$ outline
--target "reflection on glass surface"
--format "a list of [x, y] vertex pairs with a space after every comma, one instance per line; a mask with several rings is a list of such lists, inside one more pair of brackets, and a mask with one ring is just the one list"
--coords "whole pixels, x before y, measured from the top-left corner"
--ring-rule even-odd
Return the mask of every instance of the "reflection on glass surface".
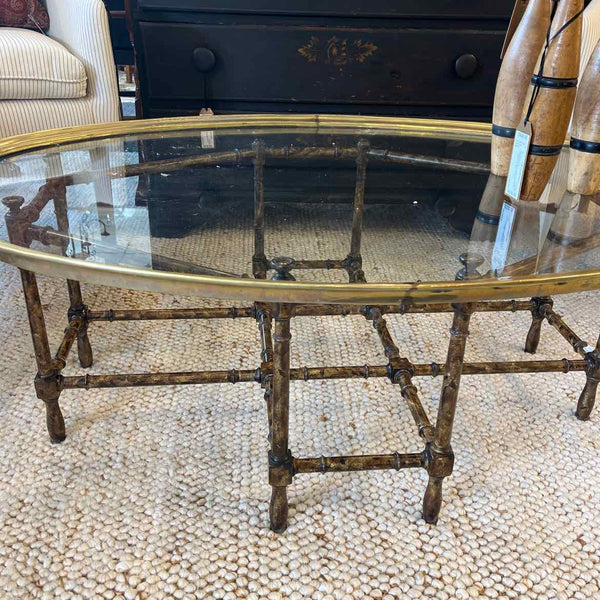
[[[505, 198], [502, 206], [497, 235], [494, 246], [492, 257], [492, 271], [498, 276], [510, 273], [511, 266], [524, 265], [524, 261], [536, 256], [538, 252], [540, 235], [540, 219], [542, 208], [539, 202], [523, 201], [516, 201]], [[530, 274], [535, 272], [535, 261], [528, 267], [524, 267], [520, 274]]]
[[[461, 267], [460, 256], [470, 256], [467, 277], [507, 278], [538, 273], [598, 267], [597, 255], [583, 242], [598, 234], [598, 203], [587, 198], [563, 199], [555, 216], [555, 198], [564, 196], [559, 181], [540, 202], [508, 202], [503, 193], [505, 180], [489, 173], [489, 144], [386, 134], [351, 133], [305, 127], [300, 131], [272, 128], [259, 133], [241, 128], [217, 130], [214, 135], [214, 147], [204, 147], [200, 132], [166, 133], [91, 141], [12, 156], [0, 161], [0, 197], [23, 196], [23, 208], [0, 208], [21, 237], [12, 235], [14, 243], [80, 260], [166, 271], [238, 277], [281, 278], [287, 273], [299, 281], [326, 282], [392, 282], [453, 280]], [[10, 238], [4, 218], [0, 219], [0, 240]]]
[[565, 272], [589, 268], [589, 264], [598, 264], [600, 244], [600, 195], [588, 196], [567, 192], [551, 224], [540, 254], [538, 269], [540, 273]]

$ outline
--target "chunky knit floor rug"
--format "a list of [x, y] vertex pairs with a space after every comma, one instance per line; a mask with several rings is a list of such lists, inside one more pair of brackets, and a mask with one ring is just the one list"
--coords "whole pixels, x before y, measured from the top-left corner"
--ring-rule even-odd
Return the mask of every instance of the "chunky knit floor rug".
[[[574, 405], [585, 378], [583, 373], [463, 377], [453, 443], [456, 456], [455, 473], [446, 481], [443, 512], [437, 526], [426, 525], [419, 514], [427, 475], [419, 471], [301, 475], [290, 488], [290, 526], [282, 536], [268, 530], [267, 424], [261, 390], [256, 384], [217, 385], [64, 392], [61, 400], [69, 438], [61, 445], [51, 445], [45, 432], [43, 407], [33, 391], [34, 362], [17, 271], [3, 266], [0, 270], [0, 340], [4, 357], [0, 380], [0, 585], [2, 599], [80, 598], [132, 599], [195, 598], [341, 599], [468, 598], [594, 599], [600, 597], [600, 413], [597, 409], [588, 423], [575, 420]], [[292, 383], [290, 447], [297, 456], [420, 450], [421, 446], [399, 392], [384, 380]], [[251, 320], [223, 322], [125, 323], [93, 324], [90, 334], [96, 358], [91, 372], [249, 368], [258, 365], [258, 330]], [[362, 317], [297, 319], [293, 322], [292, 364], [301, 365], [384, 363], [375, 333]], [[475, 314], [466, 359], [524, 358], [522, 348], [529, 321], [528, 314]], [[414, 362], [444, 361], [450, 315], [389, 317], [395, 339]], [[85, 298], [93, 308], [192, 306], [199, 302], [84, 285]], [[600, 294], [557, 298], [556, 305], [580, 334], [593, 343], [600, 327]], [[64, 328], [67, 303], [63, 281], [40, 279], [54, 349]], [[567, 344], [546, 324], [538, 354], [540, 358], [572, 357]], [[424, 403], [434, 415], [442, 378], [418, 380]], [[80, 372], [71, 359], [67, 373]]]

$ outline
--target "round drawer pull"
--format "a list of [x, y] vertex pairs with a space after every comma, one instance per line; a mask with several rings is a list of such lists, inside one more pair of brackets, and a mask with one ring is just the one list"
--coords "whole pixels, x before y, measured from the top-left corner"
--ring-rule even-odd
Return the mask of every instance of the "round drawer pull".
[[214, 53], [210, 49], [202, 47], [200, 47], [193, 50], [193, 61], [196, 68], [201, 72], [207, 72], [213, 69], [216, 61]]
[[476, 56], [472, 54], [468, 53], [463, 55], [456, 59], [455, 64], [455, 71], [457, 76], [462, 79], [468, 79], [472, 77], [476, 72], [478, 67], [478, 61]]

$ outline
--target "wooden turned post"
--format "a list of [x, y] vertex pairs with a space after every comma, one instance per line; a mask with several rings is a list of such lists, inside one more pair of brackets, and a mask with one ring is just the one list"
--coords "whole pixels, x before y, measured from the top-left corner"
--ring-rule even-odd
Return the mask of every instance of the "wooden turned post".
[[535, 66], [543, 46], [547, 30], [550, 24], [551, 0], [531, 0], [514, 34], [503, 59], [496, 86], [493, 111], [491, 153], [491, 172], [480, 202], [471, 233], [469, 253], [477, 252], [489, 262], [491, 256], [500, 218], [516, 129], [521, 122], [523, 107]]
[[453, 472], [454, 455], [451, 446], [451, 438], [468, 332], [468, 328], [473, 308], [471, 305], [454, 305], [455, 312], [452, 326], [450, 330], [450, 339], [435, 431], [434, 441], [426, 445], [426, 467], [429, 474], [429, 479], [423, 502], [423, 517], [426, 522], [435, 524], [438, 519], [442, 501], [442, 480]]
[[545, 58], [542, 71], [532, 77], [530, 95], [524, 106], [523, 120], [528, 120], [532, 127], [532, 136], [521, 191], [521, 200], [530, 201], [538, 201], [551, 176], [564, 142], [574, 106], [580, 57], [583, 0], [559, 0], [550, 31], [550, 43]]
[[490, 259], [498, 228], [504, 197], [504, 193], [506, 182], [506, 176], [502, 177], [491, 173], [488, 180], [480, 201], [471, 232], [469, 247], [469, 252], [475, 252], [488, 259]]
[[288, 507], [287, 494], [287, 486], [292, 483], [293, 473], [293, 460], [288, 447], [289, 425], [290, 346], [290, 320], [293, 313], [293, 306], [286, 304], [278, 304], [273, 307], [274, 324], [273, 341], [273, 371], [271, 401], [271, 449], [268, 456], [269, 464], [269, 482], [272, 487], [272, 492], [270, 504], [270, 527], [274, 532], [281, 533], [287, 528]]
[[580, 254], [584, 254], [583, 244], [599, 231], [600, 208], [597, 194], [600, 190], [600, 41], [595, 47], [581, 79], [574, 111], [569, 156], [567, 188], [546, 237], [540, 256], [538, 271], [542, 273], [572, 270], [568, 262], [571, 249], [580, 248]]
[[543, 46], [547, 30], [550, 23], [552, 0], [530, 0], [505, 54], [498, 77], [494, 99], [492, 137], [491, 173], [505, 178], [508, 173], [516, 127], [521, 119], [523, 108], [529, 85], [537, 61]]
[[583, 74], [579, 87], [573, 118], [568, 183], [568, 190], [574, 194], [591, 195], [597, 193], [600, 189], [600, 40], [595, 47]]

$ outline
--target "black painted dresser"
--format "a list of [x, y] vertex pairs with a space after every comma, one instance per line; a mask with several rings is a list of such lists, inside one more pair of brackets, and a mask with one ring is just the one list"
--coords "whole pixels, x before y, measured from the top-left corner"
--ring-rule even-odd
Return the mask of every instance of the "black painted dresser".
[[149, 117], [195, 114], [205, 105], [219, 112], [322, 112], [403, 115], [490, 119], [495, 83], [500, 64], [500, 52], [514, 0], [130, 0], [140, 81], [143, 115]]

